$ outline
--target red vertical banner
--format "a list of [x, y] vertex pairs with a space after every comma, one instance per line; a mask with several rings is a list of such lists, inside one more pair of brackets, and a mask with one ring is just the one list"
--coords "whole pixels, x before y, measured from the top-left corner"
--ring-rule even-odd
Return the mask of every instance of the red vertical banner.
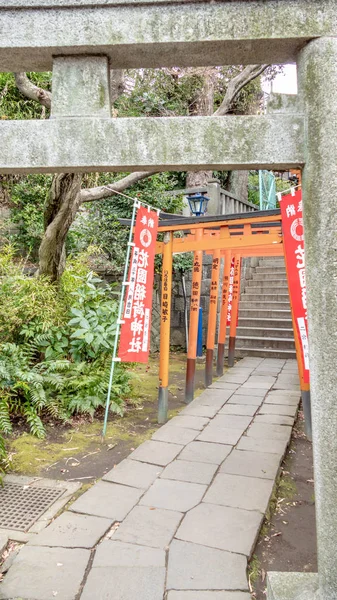
[[300, 344], [304, 383], [309, 383], [309, 353], [306, 292], [305, 263], [304, 238], [302, 207], [302, 191], [298, 189], [294, 195], [285, 195], [280, 202], [282, 218], [283, 239], [290, 297], [293, 314], [293, 319], [297, 330], [297, 334]]
[[136, 362], [147, 363], [149, 355], [151, 323], [155, 249], [158, 226], [158, 215], [156, 211], [151, 211], [144, 207], [139, 207], [137, 214], [134, 237], [134, 244], [130, 264], [123, 318], [118, 355], [122, 362]]
[[236, 266], [235, 261], [235, 256], [233, 256], [231, 260], [230, 275], [229, 279], [228, 294], [227, 320], [227, 326], [229, 326], [231, 322], [232, 304], [234, 296], [235, 291], [235, 287], [237, 287], [237, 283], [235, 281], [235, 272], [237, 272], [238, 266]]

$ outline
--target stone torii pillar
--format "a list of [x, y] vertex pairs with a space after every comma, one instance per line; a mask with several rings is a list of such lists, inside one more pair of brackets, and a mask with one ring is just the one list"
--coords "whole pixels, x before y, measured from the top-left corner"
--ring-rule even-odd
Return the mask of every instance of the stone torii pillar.
[[308, 310], [310, 349], [311, 386], [316, 512], [317, 520], [318, 574], [300, 573], [268, 573], [268, 600], [319, 600], [337, 600], [337, 365], [334, 358], [337, 354], [337, 111], [337, 37], [322, 37], [308, 43], [298, 55], [300, 101], [306, 118], [305, 163], [303, 173], [303, 204], [308, 300]]

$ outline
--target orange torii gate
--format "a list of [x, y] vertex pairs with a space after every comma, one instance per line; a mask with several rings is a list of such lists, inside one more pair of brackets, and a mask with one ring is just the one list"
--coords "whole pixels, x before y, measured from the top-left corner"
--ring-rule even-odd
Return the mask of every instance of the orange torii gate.
[[[280, 210], [205, 217], [182, 217], [166, 215], [159, 223], [158, 233], [164, 233], [164, 240], [157, 242], [156, 253], [163, 255], [160, 340], [159, 383], [158, 406], [158, 420], [161, 424], [167, 420], [168, 400], [170, 332], [172, 273], [173, 253], [194, 252], [190, 309], [189, 334], [187, 355], [185, 401], [189, 403], [193, 400], [196, 363], [197, 337], [202, 274], [202, 260], [203, 252], [213, 255], [206, 349], [205, 382], [207, 387], [212, 383], [213, 361], [215, 342], [220, 280], [220, 261], [224, 258], [224, 270], [222, 284], [219, 331], [218, 336], [217, 375], [222, 375], [223, 371], [227, 324], [229, 275], [232, 257], [234, 257], [235, 266], [231, 318], [229, 334], [228, 366], [233, 366], [235, 354], [235, 343], [240, 291], [240, 272], [241, 258], [256, 256], [284, 256], [282, 233], [282, 223]], [[295, 333], [295, 342], [301, 386], [301, 390], [310, 389], [303, 382], [302, 363], [299, 342]], [[174, 237], [178, 233], [184, 233], [185, 237]]]

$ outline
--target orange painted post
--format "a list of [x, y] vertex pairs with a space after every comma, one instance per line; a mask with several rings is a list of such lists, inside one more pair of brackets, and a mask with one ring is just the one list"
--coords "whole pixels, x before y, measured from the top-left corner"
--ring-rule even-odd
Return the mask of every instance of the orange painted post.
[[205, 386], [207, 387], [212, 384], [213, 374], [213, 359], [215, 339], [217, 314], [218, 300], [219, 274], [220, 274], [220, 249], [214, 251], [213, 256], [211, 282], [209, 306], [208, 325], [206, 347], [205, 379]]
[[[228, 352], [228, 366], [231, 367], [234, 365], [235, 352], [236, 334], [238, 316], [240, 289], [241, 265], [241, 256], [237, 254], [235, 255], [234, 274], [234, 280], [232, 294], [232, 306], [231, 313], [230, 330]], [[231, 295], [231, 290], [229, 287], [229, 300]]]
[[170, 336], [171, 304], [172, 276], [172, 260], [173, 232], [165, 232], [164, 237], [162, 275], [162, 287], [161, 310], [160, 337], [159, 381], [158, 404], [158, 423], [163, 423], [167, 421], [168, 403], [169, 364]]
[[[194, 260], [192, 278], [191, 298], [190, 309], [189, 334], [187, 358], [185, 397], [185, 402], [188, 403], [192, 401], [194, 396], [194, 386], [196, 362], [197, 340], [198, 329], [199, 311], [201, 286], [202, 270], [202, 251], [198, 250], [194, 252]], [[196, 231], [196, 241], [200, 241], [203, 236], [203, 232], [201, 228]]]
[[218, 339], [217, 358], [217, 365], [216, 372], [218, 377], [222, 376], [224, 371], [224, 360], [227, 325], [228, 301], [228, 292], [230, 275], [231, 261], [231, 251], [227, 249], [224, 253], [224, 269], [222, 285], [221, 305], [220, 312], [220, 319]]

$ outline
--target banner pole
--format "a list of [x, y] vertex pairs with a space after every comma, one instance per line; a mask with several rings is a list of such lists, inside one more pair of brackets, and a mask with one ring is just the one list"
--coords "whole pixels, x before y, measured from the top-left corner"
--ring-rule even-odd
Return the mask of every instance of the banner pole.
[[132, 244], [133, 231], [137, 209], [140, 205], [139, 200], [134, 200], [128, 243], [127, 245], [126, 258], [123, 277], [122, 288], [120, 298], [117, 322], [111, 367], [108, 391], [105, 410], [104, 422], [102, 432], [102, 441], [106, 434], [108, 416], [110, 404], [112, 386], [115, 364], [118, 361], [117, 356], [117, 352], [120, 330], [121, 320], [124, 302], [125, 290], [127, 283], [128, 270]]
[[224, 372], [224, 360], [227, 325], [228, 301], [228, 292], [230, 275], [231, 261], [232, 259], [231, 254], [231, 250], [226, 250], [224, 256], [224, 268], [222, 286], [222, 293], [220, 315], [220, 320], [218, 337], [217, 358], [217, 368], [216, 373], [218, 377], [222, 376]]

